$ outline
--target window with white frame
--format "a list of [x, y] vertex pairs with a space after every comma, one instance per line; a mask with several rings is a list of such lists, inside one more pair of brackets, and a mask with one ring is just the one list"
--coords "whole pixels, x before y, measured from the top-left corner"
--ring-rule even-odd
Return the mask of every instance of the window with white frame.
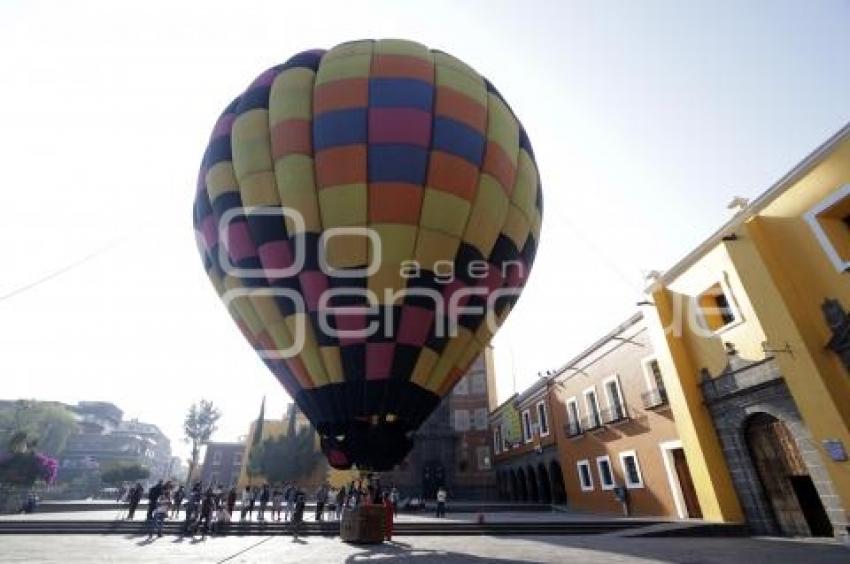
[[222, 454], [220, 451], [216, 451], [213, 453], [212, 460], [212, 464], [215, 465], [220, 465], [221, 463]]
[[496, 426], [493, 431], [494, 435], [494, 452], [497, 454], [501, 453], [502, 447], [502, 437], [501, 426]]
[[695, 298], [699, 319], [704, 328], [713, 333], [720, 332], [733, 325], [740, 320], [740, 314], [735, 306], [732, 294], [725, 280], [720, 280], [706, 289]]
[[640, 468], [637, 456], [635, 450], [620, 452], [619, 456], [626, 486], [629, 488], [643, 488], [643, 483]]
[[850, 271], [850, 183], [840, 188], [818, 203], [805, 213], [803, 217], [809, 226], [818, 243], [833, 265], [840, 272]]
[[656, 357], [650, 357], [643, 359], [642, 364], [647, 391], [664, 390], [664, 385], [659, 363]]
[[546, 406], [545, 401], [539, 401], [536, 405], [538, 420], [538, 424], [541, 438], [549, 435], [548, 415]]
[[603, 418], [606, 422], [613, 422], [622, 420], [626, 418], [626, 409], [618, 374], [603, 380], [603, 387], [605, 395], [607, 407], [607, 416]]
[[586, 429], [594, 429], [600, 427], [602, 423], [599, 405], [595, 387], [592, 387], [587, 389], [583, 392], [587, 417]]
[[238, 452], [233, 454], [233, 465], [236, 466], [241, 466], [242, 458], [242, 452]]
[[572, 437], [581, 434], [582, 430], [579, 405], [576, 397], [571, 397], [566, 401], [567, 419], [567, 435]]
[[615, 486], [615, 481], [609, 455], [607, 455], [596, 457], [596, 463], [600, 481], [600, 486], [602, 490], [612, 490]]
[[591, 491], [594, 489], [591, 471], [589, 462], [586, 458], [581, 460], [577, 461], [577, 469], [581, 491]]
[[533, 437], [533, 432], [531, 416], [529, 410], [524, 410], [522, 413], [523, 438], [525, 442], [530, 442]]

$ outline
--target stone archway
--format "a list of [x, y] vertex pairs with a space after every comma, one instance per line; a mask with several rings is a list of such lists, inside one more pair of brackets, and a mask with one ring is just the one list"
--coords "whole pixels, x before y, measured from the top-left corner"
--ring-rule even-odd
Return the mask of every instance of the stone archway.
[[544, 463], [540, 462], [538, 465], [536, 473], [537, 475], [538, 486], [540, 502], [548, 504], [552, 504], [552, 494], [549, 474]]
[[832, 536], [833, 528], [793, 436], [787, 426], [777, 418], [766, 413], [757, 413], [745, 419], [743, 428], [745, 440], [763, 491], [772, 511], [772, 516], [781, 533], [791, 536]]
[[529, 500], [529, 496], [528, 487], [526, 479], [526, 475], [523, 469], [519, 468], [516, 474], [518, 485], [518, 501], [526, 502]]
[[558, 461], [554, 460], [550, 462], [549, 469], [550, 483], [551, 481], [552, 499], [554, 504], [563, 505], [567, 503], [567, 497], [561, 468]]
[[534, 469], [531, 465], [526, 468], [527, 475], [528, 487], [528, 500], [536, 503], [540, 501], [539, 491], [538, 486], [536, 474]]

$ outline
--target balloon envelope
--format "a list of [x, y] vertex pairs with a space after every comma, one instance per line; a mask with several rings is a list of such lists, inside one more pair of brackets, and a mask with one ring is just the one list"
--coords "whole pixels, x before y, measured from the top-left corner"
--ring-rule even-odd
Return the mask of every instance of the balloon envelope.
[[225, 110], [216, 123], [202, 161], [194, 209], [194, 225], [206, 272], [240, 329], [319, 432], [328, 461], [336, 468], [388, 469], [402, 460], [412, 446], [412, 435], [466, 371], [507, 316], [527, 278], [535, 256], [542, 220], [542, 195], [532, 148], [522, 125], [496, 89], [469, 66], [448, 54], [403, 40], [367, 40], [301, 53], [259, 75]]

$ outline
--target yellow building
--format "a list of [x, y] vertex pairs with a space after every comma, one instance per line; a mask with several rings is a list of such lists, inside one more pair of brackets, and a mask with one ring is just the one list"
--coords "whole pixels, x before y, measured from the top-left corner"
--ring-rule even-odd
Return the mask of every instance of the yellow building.
[[755, 532], [795, 535], [846, 535], [850, 502], [850, 322], [846, 309], [850, 307], [850, 127], [846, 126], [688, 255], [653, 281], [644, 312], [650, 323], [663, 378], [705, 518], [719, 521], [746, 521]]

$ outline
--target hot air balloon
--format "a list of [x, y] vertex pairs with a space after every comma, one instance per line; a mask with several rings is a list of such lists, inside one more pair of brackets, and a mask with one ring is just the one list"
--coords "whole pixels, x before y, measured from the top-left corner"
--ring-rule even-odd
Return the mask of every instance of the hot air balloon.
[[494, 86], [461, 60], [413, 42], [390, 39], [347, 42], [328, 50], [307, 50], [260, 74], [218, 117], [202, 160], [194, 206], [194, 227], [206, 272], [240, 330], [318, 431], [328, 462], [337, 468], [388, 470], [404, 458], [412, 446], [412, 435], [464, 374], [510, 311], [527, 279], [536, 252], [542, 220], [542, 194], [531, 143], [516, 116]]

